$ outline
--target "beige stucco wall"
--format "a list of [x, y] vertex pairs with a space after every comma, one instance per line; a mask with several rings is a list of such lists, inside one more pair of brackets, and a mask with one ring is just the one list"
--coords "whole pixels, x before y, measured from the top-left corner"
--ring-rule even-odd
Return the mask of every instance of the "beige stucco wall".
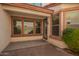
[[2, 9], [1, 4], [0, 7], [0, 52], [7, 46], [10, 41], [11, 37], [10, 38], [11, 34], [11, 31], [10, 26], [11, 28], [10, 23], [10, 18], [8, 14]]
[[28, 36], [24, 37], [13, 37], [11, 38], [11, 42], [16, 42], [29, 41], [38, 40], [42, 40], [43, 38], [43, 36]]
[[62, 41], [50, 38], [48, 39], [50, 40], [47, 40], [49, 43], [54, 45], [60, 48], [68, 48], [66, 44]]

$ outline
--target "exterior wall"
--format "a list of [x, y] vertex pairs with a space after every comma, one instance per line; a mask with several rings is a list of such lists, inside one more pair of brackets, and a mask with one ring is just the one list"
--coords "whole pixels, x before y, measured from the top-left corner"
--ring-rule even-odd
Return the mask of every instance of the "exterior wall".
[[52, 44], [60, 48], [68, 48], [66, 44], [62, 41], [50, 38], [49, 38], [48, 42], [51, 44]]
[[9, 44], [11, 37], [11, 31], [10, 26], [11, 28], [10, 23], [11, 25], [10, 21], [10, 18], [8, 14], [2, 9], [1, 4], [0, 6], [0, 52]]
[[[36, 11], [30, 10], [19, 8], [8, 6], [2, 5], [4, 10], [11, 11], [19, 12], [24, 13], [32, 14], [37, 15], [45, 16], [49, 17], [51, 15], [49, 14], [48, 14]], [[43, 39], [43, 35], [39, 36], [32, 36], [20, 37], [13, 37], [11, 38], [11, 42], [15, 42], [24, 41], [36, 40], [40, 40]]]
[[[61, 17], [60, 15], [60, 32], [64, 32], [63, 31], [65, 27], [66, 26], [64, 22], [65, 22], [63, 15], [64, 15], [63, 11], [60, 10], [62, 10], [68, 8], [79, 6], [79, 4], [59, 4], [61, 5], [49, 8], [50, 9], [55, 11], [53, 12], [57, 12], [62, 11], [60, 13]], [[68, 48], [66, 44], [61, 40], [60, 42], [60, 40], [56, 40], [56, 39], [49, 38], [47, 41], [52, 44], [61, 48]], [[61, 35], [63, 34], [61, 33], [60, 33]], [[50, 26], [51, 26], [51, 25], [50, 24]]]
[[38, 40], [42, 40], [44, 38], [41, 36], [29, 36], [25, 37], [13, 37], [11, 38], [11, 42], [15, 42], [26, 41]]

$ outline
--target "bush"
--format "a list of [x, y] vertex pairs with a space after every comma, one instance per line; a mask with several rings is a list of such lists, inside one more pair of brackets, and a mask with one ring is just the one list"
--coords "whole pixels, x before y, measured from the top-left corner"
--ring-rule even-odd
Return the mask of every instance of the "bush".
[[65, 29], [63, 33], [63, 37], [64, 41], [72, 51], [77, 52], [79, 52], [79, 29], [76, 29], [69, 28]]

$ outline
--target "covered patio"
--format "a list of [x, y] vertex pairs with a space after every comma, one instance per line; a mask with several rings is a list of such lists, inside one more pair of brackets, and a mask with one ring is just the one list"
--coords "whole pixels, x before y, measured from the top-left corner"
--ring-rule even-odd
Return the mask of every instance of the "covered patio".
[[[2, 14], [0, 17], [0, 18], [4, 20], [0, 20], [1, 23], [0, 24], [4, 26], [0, 26], [2, 27], [0, 30], [3, 34], [0, 34], [1, 37], [0, 38], [1, 39], [2, 39], [1, 43], [0, 44], [0, 49], [1, 47], [0, 51], [2, 51], [12, 42], [22, 42], [27, 41], [42, 40], [48, 40], [50, 36], [51, 32], [50, 34], [50, 26], [51, 28], [50, 24], [52, 23], [50, 23], [52, 18], [51, 15], [53, 12], [52, 10], [41, 8], [43, 7], [39, 7], [33, 6], [29, 4], [10, 4], [4, 3], [6, 4], [0, 4], [0, 12], [1, 10], [0, 14]], [[2, 30], [5, 29], [7, 30]]]
[[[0, 37], [1, 41], [0, 42], [0, 46], [1, 50], [0, 48], [1, 55], [33, 55], [31, 56], [36, 55], [52, 55], [50, 56], [55, 55], [69, 55], [67, 56], [72, 55], [62, 50], [61, 48], [68, 48], [67, 46], [61, 39], [64, 27], [66, 26], [64, 26], [65, 22], [64, 24], [64, 19], [63, 17], [64, 11], [61, 10], [60, 13], [55, 14], [60, 18], [58, 18], [54, 19], [57, 21], [51, 20], [53, 19], [53, 15], [54, 11], [52, 10], [47, 9], [42, 7], [35, 6], [28, 4], [20, 4], [8, 3], [10, 4], [4, 3], [6, 4], [0, 4], [0, 6], [1, 10], [0, 8], [1, 13], [0, 11], [1, 16], [0, 17], [3, 20], [0, 20], [0, 26], [1, 24], [0, 28], [1, 26], [0, 33], [1, 31]], [[59, 46], [57, 47], [54, 46]]]

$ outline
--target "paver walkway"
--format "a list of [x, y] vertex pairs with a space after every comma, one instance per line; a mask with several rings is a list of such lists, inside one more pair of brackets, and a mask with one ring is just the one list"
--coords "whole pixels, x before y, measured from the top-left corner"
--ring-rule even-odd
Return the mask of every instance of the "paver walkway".
[[[28, 46], [25, 47], [24, 45], [24, 48], [20, 48], [19, 46], [19, 49], [10, 50], [6, 50], [7, 48], [3, 51], [1, 55], [14, 56], [72, 56], [72, 55], [66, 52], [61, 49], [57, 48], [54, 46], [45, 41], [35, 41], [33, 46], [33, 43], [34, 42], [30, 42], [30, 46], [31, 44], [32, 43], [32, 46], [28, 47]], [[20, 45], [23, 46], [21, 44], [24, 42], [21, 42]], [[36, 45], [35, 42], [38, 44], [40, 45]], [[27, 44], [27, 43], [28, 42], [24, 43], [25, 44]], [[19, 44], [19, 43], [18, 42], [18, 44]], [[28, 44], [29, 45], [29, 42]], [[42, 43], [42, 44], [41, 45], [41, 43]], [[44, 43], [44, 44], [43, 45], [43, 43]], [[34, 45], [35, 45], [35, 46], [34, 47]], [[8, 47], [9, 49], [9, 46]], [[10, 46], [10, 48], [11, 48], [11, 47]]]

